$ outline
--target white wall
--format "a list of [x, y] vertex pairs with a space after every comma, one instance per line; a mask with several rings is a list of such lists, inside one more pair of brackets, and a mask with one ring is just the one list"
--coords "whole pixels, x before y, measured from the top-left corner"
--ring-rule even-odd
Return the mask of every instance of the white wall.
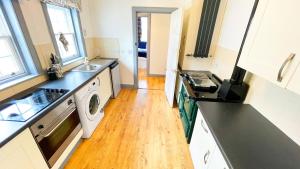
[[170, 23], [170, 14], [151, 14], [150, 45], [150, 50], [149, 65], [149, 74], [152, 75], [165, 75], [167, 62], [168, 50], [169, 41]]
[[148, 41], [148, 17], [141, 17], [141, 26], [142, 32], [141, 37], [141, 41], [146, 42]]
[[299, 132], [300, 126], [300, 106], [299, 102], [300, 100], [300, 96], [292, 92], [279, 87], [273, 84], [258, 76], [254, 75], [249, 82], [250, 88], [246, 102], [250, 104], [258, 110], [261, 114], [267, 118], [291, 138], [300, 146], [300, 130]]
[[[97, 53], [103, 57], [115, 57], [120, 59], [121, 65], [121, 80], [122, 84], [128, 84], [133, 85], [134, 83], [133, 46], [133, 40], [132, 17], [132, 7], [177, 7], [182, 5], [183, 0], [121, 0], [89, 0], [89, 2], [93, 26], [93, 34], [96, 38], [100, 39], [101, 43], [96, 43], [96, 47]], [[106, 40], [110, 41], [114, 41], [115, 43], [109, 46], [103, 47], [97, 50], [98, 46], [102, 46], [103, 43], [106, 43]], [[104, 50], [108, 51], [106, 50], [112, 51], [104, 54], [100, 52]]]

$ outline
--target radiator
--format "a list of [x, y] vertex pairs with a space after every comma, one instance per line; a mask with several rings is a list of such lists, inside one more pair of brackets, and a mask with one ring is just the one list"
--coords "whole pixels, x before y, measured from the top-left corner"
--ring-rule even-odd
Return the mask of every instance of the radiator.
[[194, 56], [195, 57], [207, 58], [209, 54], [210, 49], [216, 21], [217, 16], [219, 9], [220, 4], [220, 0], [204, 0], [203, 5], [202, 13], [201, 15], [198, 33]]

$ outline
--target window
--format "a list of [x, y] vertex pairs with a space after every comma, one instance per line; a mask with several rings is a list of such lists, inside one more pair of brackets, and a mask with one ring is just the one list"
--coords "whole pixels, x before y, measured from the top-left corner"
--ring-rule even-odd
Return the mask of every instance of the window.
[[25, 24], [21, 26], [17, 18], [23, 18], [19, 16], [16, 16], [15, 9], [11, 1], [0, 1], [0, 88], [2, 88], [4, 84], [26, 76], [39, 74], [36, 65], [39, 67], [39, 63], [34, 62], [36, 59], [36, 54], [33, 50], [33, 46], [30, 50], [28, 45], [32, 45], [28, 38], [26, 40], [23, 33], [27, 31], [22, 29]]
[[78, 14], [76, 10], [70, 8], [62, 7], [50, 4], [45, 4], [47, 9], [47, 16], [48, 24], [52, 33], [52, 38], [54, 42], [57, 54], [58, 53], [63, 64], [65, 64], [74, 60], [85, 56], [85, 50], [82, 36], [80, 27]]

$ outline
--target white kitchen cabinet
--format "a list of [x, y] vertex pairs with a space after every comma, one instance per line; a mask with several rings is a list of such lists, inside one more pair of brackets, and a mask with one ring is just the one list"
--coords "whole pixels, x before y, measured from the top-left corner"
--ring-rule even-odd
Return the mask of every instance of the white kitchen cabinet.
[[3, 169], [48, 169], [48, 168], [47, 164], [42, 155], [29, 129], [24, 130], [24, 131], [9, 142], [0, 149], [0, 168]]
[[215, 150], [211, 156], [210, 162], [209, 163], [209, 167], [207, 168], [212, 169], [229, 169], [229, 168], [219, 148], [217, 147], [216, 146]]
[[211, 160], [210, 158], [216, 146], [216, 144], [210, 131], [207, 126], [205, 121], [200, 111], [198, 109], [197, 116], [194, 128], [193, 133], [190, 144], [190, 151], [194, 166], [195, 169], [208, 169], [209, 161]]
[[[300, 60], [300, 50], [299, 46], [300, 42], [300, 23], [297, 16], [300, 16], [300, 0], [260, 0], [246, 40], [238, 65], [243, 68], [255, 74], [260, 76], [281, 87], [286, 88], [290, 79], [298, 78], [296, 81], [299, 82], [299, 75], [292, 77]], [[277, 77], [282, 75], [282, 81]], [[280, 69], [283, 67], [282, 73], [280, 74]], [[291, 91], [295, 89], [290, 86]], [[294, 58], [290, 57], [295, 54]]]
[[100, 85], [99, 89], [100, 97], [100, 107], [103, 108], [108, 101], [112, 95], [112, 86], [111, 81], [110, 68], [108, 67], [100, 73], [97, 77], [97, 78], [99, 81], [99, 85]]
[[204, 119], [200, 110], [198, 110], [195, 124], [193, 134], [191, 140], [190, 147], [190, 151], [194, 166], [195, 169], [229, 169], [229, 168], [221, 152], [214, 139], [212, 134], [207, 125], [207, 124]]
[[300, 64], [299, 64], [294, 74], [290, 80], [288, 84], [287, 89], [288, 89], [297, 93], [298, 94], [300, 94]]

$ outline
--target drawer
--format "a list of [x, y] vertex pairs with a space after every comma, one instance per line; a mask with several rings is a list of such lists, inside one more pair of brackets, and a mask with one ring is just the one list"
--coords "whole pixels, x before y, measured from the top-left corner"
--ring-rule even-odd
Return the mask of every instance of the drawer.
[[208, 168], [211, 169], [229, 169], [229, 168], [226, 161], [225, 160], [219, 148], [217, 147], [216, 147], [214, 152], [211, 156], [210, 161]]
[[190, 146], [190, 150], [195, 169], [207, 169], [208, 167], [209, 162], [214, 151], [217, 146], [215, 141], [203, 117], [200, 111], [198, 110], [197, 116], [191, 141]]
[[196, 127], [196, 123], [197, 123], [199, 130], [205, 131], [204, 132], [207, 140], [212, 143], [215, 142], [214, 138], [204, 118], [200, 110], [198, 108], [197, 117], [195, 125]]

